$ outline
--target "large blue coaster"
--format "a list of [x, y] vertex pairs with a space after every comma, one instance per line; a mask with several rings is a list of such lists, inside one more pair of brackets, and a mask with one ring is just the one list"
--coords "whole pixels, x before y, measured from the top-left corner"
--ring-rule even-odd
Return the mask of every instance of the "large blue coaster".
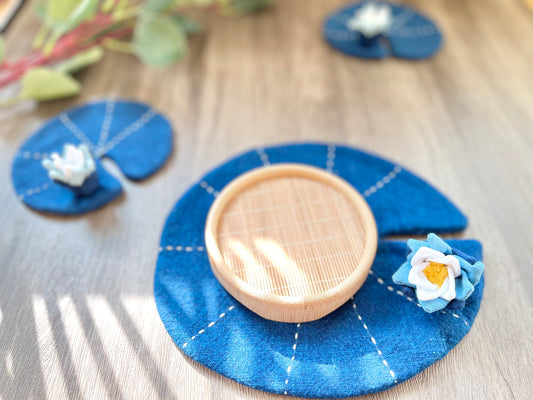
[[355, 11], [361, 8], [368, 1], [364, 1], [346, 7], [338, 11], [327, 18], [323, 27], [323, 34], [327, 41], [335, 48], [349, 55], [363, 58], [376, 59], [391, 56], [408, 59], [422, 59], [430, 57], [440, 49], [442, 42], [442, 36], [436, 25], [429, 19], [418, 12], [408, 7], [381, 1], [376, 3], [387, 4], [391, 7], [394, 20], [391, 29], [385, 37], [371, 46], [365, 46], [359, 40], [360, 34], [347, 28], [347, 23], [354, 15]]
[[[133, 180], [143, 180], [160, 169], [171, 153], [173, 140], [172, 129], [167, 119], [146, 105], [137, 102], [108, 100], [89, 104], [69, 110], [49, 120], [31, 137], [22, 146], [14, 158], [12, 169], [12, 179], [17, 196], [28, 206], [39, 211], [61, 214], [79, 214], [100, 208], [114, 199], [123, 192], [119, 181], [105, 171], [99, 159], [106, 157], [114, 161], [126, 177]], [[100, 183], [99, 187], [91, 196], [81, 197], [77, 196], [70, 190], [56, 183], [49, 178], [47, 170], [42, 166], [42, 160], [54, 152], [61, 154], [65, 143], [79, 144], [85, 143], [94, 156]]]
[[[392, 280], [392, 275], [405, 260], [409, 250], [404, 242], [383, 240], [387, 235], [456, 231], [466, 227], [466, 218], [442, 195], [422, 180], [399, 166], [372, 155], [348, 147], [320, 144], [291, 144], [266, 149], [260, 148], [238, 156], [209, 173], [183, 195], [168, 217], [162, 236], [154, 283], [155, 298], [162, 321], [177, 346], [190, 357], [209, 368], [244, 385], [270, 392], [296, 396], [322, 398], [340, 398], [382, 391], [408, 379], [443, 357], [468, 333], [479, 309], [483, 291], [482, 280], [461, 311], [444, 310], [430, 314], [422, 310], [416, 300], [402, 293]], [[204, 225], [209, 208], [221, 189], [234, 178], [253, 168], [280, 162], [298, 162], [323, 168], [344, 178], [365, 196], [375, 216], [380, 236], [380, 242], [371, 274], [356, 296], [336, 311], [317, 321], [299, 324], [279, 323], [263, 319], [243, 306], [227, 293], [212, 274], [204, 242]], [[448, 242], [454, 247], [477, 258], [481, 259], [481, 244], [472, 240], [456, 240]]]

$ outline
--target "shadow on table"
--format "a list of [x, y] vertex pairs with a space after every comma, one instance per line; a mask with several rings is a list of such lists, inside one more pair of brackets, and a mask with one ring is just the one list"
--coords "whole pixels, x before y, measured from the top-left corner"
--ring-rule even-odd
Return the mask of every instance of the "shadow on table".
[[[0, 351], [0, 399], [26, 399], [60, 398], [79, 399], [87, 397], [121, 399], [126, 398], [125, 387], [138, 386], [140, 379], [152, 388], [157, 398], [177, 398], [146, 341], [154, 327], [140, 325], [141, 318], [133, 319], [137, 312], [156, 312], [152, 297], [125, 296], [107, 297], [99, 295], [84, 295], [76, 297], [57, 293], [41, 294], [18, 292], [17, 297], [25, 302], [19, 305], [20, 313], [3, 313], [0, 307], [0, 327], [18, 327], [8, 336], [4, 330]], [[6, 304], [7, 293], [0, 293], [1, 304]]]

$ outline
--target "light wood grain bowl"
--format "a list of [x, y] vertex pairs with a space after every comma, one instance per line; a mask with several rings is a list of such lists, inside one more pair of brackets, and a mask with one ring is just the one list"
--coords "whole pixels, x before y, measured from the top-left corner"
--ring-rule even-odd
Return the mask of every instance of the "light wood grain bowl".
[[321, 318], [344, 304], [364, 283], [374, 259], [377, 246], [377, 230], [373, 215], [365, 200], [353, 187], [339, 177], [318, 168], [297, 164], [278, 164], [253, 170], [238, 177], [223, 189], [211, 207], [207, 218], [205, 232], [206, 245], [213, 273], [226, 290], [241, 303], [264, 318], [282, 322], [306, 322]]

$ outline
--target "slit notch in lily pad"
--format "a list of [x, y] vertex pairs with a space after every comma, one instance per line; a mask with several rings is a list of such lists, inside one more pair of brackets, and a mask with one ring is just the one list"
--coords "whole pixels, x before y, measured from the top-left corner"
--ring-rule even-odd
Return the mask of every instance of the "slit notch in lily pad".
[[334, 311], [356, 293], [365, 281], [374, 259], [377, 247], [377, 229], [373, 214], [363, 197], [349, 184], [339, 177], [316, 167], [290, 163], [257, 168], [234, 179], [222, 190], [210, 208], [205, 227], [206, 247], [213, 273], [225, 289], [246, 307], [267, 319], [282, 322], [304, 322], [316, 320]]
[[159, 170], [170, 156], [173, 145], [173, 134], [170, 122], [161, 114], [148, 105], [133, 101], [108, 99], [87, 104], [64, 111], [47, 121], [31, 136], [22, 145], [14, 158], [12, 166], [12, 179], [14, 188], [18, 198], [29, 207], [41, 212], [65, 215], [77, 215], [101, 208], [121, 195], [123, 191], [121, 183], [104, 168], [101, 159], [108, 158], [114, 162], [126, 178], [135, 181], [146, 179]]
[[329, 16], [325, 21], [323, 27], [323, 36], [332, 47], [350, 56], [369, 59], [380, 59], [391, 57], [414, 60], [429, 58], [435, 54], [441, 48], [443, 40], [440, 30], [432, 20], [413, 8], [399, 4], [382, 1], [367, 0], [346, 6]]

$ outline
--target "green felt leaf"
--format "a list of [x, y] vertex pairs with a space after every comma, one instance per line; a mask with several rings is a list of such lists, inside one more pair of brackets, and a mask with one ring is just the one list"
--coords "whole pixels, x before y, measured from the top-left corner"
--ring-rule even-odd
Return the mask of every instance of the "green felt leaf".
[[48, 18], [49, 22], [53, 24], [66, 20], [83, 0], [48, 0], [45, 6], [46, 17]]
[[72, 74], [77, 72], [91, 65], [96, 63], [102, 59], [104, 53], [103, 49], [99, 46], [94, 46], [84, 51], [79, 53], [68, 59], [60, 63], [56, 66], [55, 70], [62, 73]]
[[135, 28], [133, 42], [133, 48], [135, 53], [143, 63], [153, 66], [167, 66], [172, 64], [183, 58], [187, 51], [187, 41], [184, 29], [170, 17], [162, 14], [149, 13], [141, 16]]
[[30, 70], [21, 78], [22, 91], [21, 96], [24, 99], [33, 99], [39, 101], [45, 101], [69, 97], [78, 94], [82, 88], [78, 81], [77, 81], [67, 74], [42, 67], [38, 67]]
[[201, 24], [194, 20], [183, 15], [176, 15], [172, 17], [183, 29], [186, 33], [191, 35], [194, 34], [200, 33], [203, 29]]

